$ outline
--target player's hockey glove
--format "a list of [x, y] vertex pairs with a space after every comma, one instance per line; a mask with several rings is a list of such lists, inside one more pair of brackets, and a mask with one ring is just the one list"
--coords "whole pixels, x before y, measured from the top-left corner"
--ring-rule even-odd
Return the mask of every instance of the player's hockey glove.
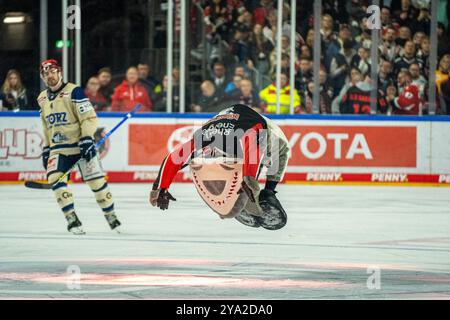
[[48, 161], [50, 154], [50, 148], [49, 146], [45, 146], [43, 149], [42, 156], [43, 167], [47, 170]]
[[80, 151], [81, 157], [85, 159], [88, 163], [92, 158], [94, 158], [96, 154], [95, 142], [92, 137], [83, 137], [79, 140], [78, 144]]
[[166, 190], [168, 189], [158, 189], [156, 190], [152, 190], [150, 193], [150, 202], [152, 206], [156, 206], [160, 208], [161, 210], [165, 210], [168, 209], [169, 201], [172, 200], [172, 201], [176, 201], [176, 199]]

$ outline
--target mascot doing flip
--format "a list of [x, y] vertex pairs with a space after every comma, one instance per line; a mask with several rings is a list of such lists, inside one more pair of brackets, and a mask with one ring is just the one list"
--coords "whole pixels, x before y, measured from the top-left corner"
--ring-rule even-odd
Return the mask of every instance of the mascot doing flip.
[[[163, 210], [168, 209], [169, 201], [176, 199], [169, 193], [168, 189], [177, 172], [186, 166], [190, 167], [193, 181], [199, 194], [208, 206], [222, 218], [236, 218], [239, 222], [252, 227], [262, 227], [269, 230], [276, 230], [282, 228], [287, 222], [286, 213], [275, 195], [275, 188], [282, 179], [286, 168], [289, 155], [289, 147], [286, 137], [279, 127], [270, 120], [245, 105], [237, 104], [224, 110], [208, 121], [199, 129], [195, 131], [191, 140], [179, 146], [164, 159], [157, 178], [150, 193], [150, 204]], [[267, 168], [265, 189], [259, 190], [258, 178], [263, 167]]]

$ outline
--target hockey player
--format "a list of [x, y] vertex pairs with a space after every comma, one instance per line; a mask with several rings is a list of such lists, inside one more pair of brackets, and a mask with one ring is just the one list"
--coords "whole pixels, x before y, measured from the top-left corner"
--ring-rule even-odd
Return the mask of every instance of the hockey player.
[[[275, 186], [281, 181], [285, 171], [289, 154], [289, 147], [285, 135], [275, 123], [245, 105], [237, 104], [222, 111], [203, 125], [200, 129], [196, 130], [191, 140], [179, 146], [164, 159], [157, 178], [150, 193], [150, 204], [163, 210], [167, 209], [170, 201], [176, 199], [167, 191], [170, 185], [178, 171], [189, 164], [193, 181], [199, 194], [208, 206], [222, 218], [235, 218], [243, 224], [254, 227], [262, 227], [271, 230], [281, 229], [287, 223], [287, 216], [276, 196]], [[265, 188], [261, 191], [257, 180], [263, 166], [267, 168]]]
[[118, 231], [118, 227], [121, 224], [115, 215], [113, 199], [104, 175], [95, 147], [88, 148], [95, 144], [93, 136], [97, 128], [97, 117], [92, 105], [81, 88], [70, 82], [64, 84], [62, 76], [62, 68], [55, 59], [43, 61], [40, 65], [40, 72], [41, 78], [48, 88], [40, 93], [37, 100], [40, 107], [40, 114], [42, 122], [45, 142], [42, 155], [43, 165], [47, 172], [48, 183], [53, 184], [52, 189], [59, 205], [68, 223], [68, 231], [74, 234], [84, 234], [82, 225], [75, 212], [72, 194], [67, 185], [67, 178], [60, 182], [56, 183], [63, 174], [68, 170], [81, 158], [78, 166], [84, 181], [89, 185], [111, 229]]

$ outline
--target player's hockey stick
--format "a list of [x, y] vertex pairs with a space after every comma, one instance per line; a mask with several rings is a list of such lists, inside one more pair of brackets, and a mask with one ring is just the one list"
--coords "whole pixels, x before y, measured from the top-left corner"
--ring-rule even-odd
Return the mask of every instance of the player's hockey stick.
[[[143, 106], [139, 103], [133, 110], [126, 114], [126, 116], [113, 128], [99, 141], [94, 145], [93, 145], [85, 152], [88, 153], [91, 148], [99, 148], [106, 140], [109, 136], [113, 133], [126, 121]], [[29, 188], [40, 189], [51, 189], [54, 184], [42, 183], [35, 181], [26, 181], [25, 186]], [[64, 180], [70, 173], [73, 169], [79, 162], [79, 161], [84, 158], [80, 158], [75, 164], [58, 179], [55, 183], [56, 184]]]

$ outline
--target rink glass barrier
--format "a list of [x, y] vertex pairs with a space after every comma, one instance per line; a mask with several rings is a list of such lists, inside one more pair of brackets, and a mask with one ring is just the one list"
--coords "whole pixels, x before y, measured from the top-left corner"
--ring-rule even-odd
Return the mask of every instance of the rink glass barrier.
[[[285, 183], [376, 184], [402, 185], [406, 184], [450, 186], [450, 130], [450, 117], [415, 116], [367, 116], [275, 115], [270, 117], [281, 127], [289, 141], [292, 152], [284, 179]], [[138, 114], [115, 132], [100, 150], [102, 163], [110, 182], [154, 182], [163, 158], [178, 145], [190, 139], [195, 129], [214, 115], [210, 114], [153, 114]], [[0, 183], [16, 183], [27, 180], [46, 180], [46, 175], [42, 167], [41, 155], [43, 144], [43, 139], [40, 119], [38, 112], [2, 112], [0, 116]], [[125, 115], [122, 113], [99, 113], [99, 129], [97, 134], [99, 138], [116, 124]], [[177, 175], [175, 182], [187, 182], [191, 181], [187, 168]], [[79, 182], [81, 178], [77, 171], [72, 173], [72, 181]], [[264, 180], [264, 169], [260, 179]]]

